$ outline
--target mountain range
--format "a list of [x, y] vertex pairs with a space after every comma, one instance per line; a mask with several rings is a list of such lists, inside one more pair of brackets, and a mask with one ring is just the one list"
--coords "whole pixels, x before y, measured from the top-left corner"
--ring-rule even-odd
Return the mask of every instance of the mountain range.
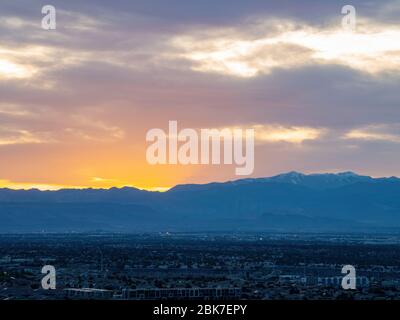
[[395, 177], [383, 178], [375, 178], [359, 175], [352, 172], [317, 174], [303, 174], [295, 171], [266, 178], [244, 179], [219, 183], [177, 185], [166, 192], [151, 192], [129, 187], [105, 189], [64, 189], [56, 191], [22, 190], [0, 189], [0, 233], [29, 232], [87, 232], [99, 230], [114, 232], [151, 232], [234, 231], [320, 232], [396, 232], [400, 230], [400, 179]]

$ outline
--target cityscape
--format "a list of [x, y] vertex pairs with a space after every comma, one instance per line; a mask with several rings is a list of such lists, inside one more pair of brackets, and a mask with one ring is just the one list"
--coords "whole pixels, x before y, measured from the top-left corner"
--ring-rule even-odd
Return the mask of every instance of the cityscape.
[[[0, 236], [0, 300], [58, 300], [62, 299], [79, 300], [99, 299], [104, 300], [316, 300], [400, 300], [400, 237], [396, 235], [333, 234], [269, 233], [188, 233], [122, 234], [99, 232], [95, 233], [47, 234], [4, 234]], [[341, 272], [342, 265], [353, 265], [356, 270], [356, 290], [343, 290], [341, 283], [344, 276]], [[44, 290], [40, 281], [45, 275], [40, 270], [46, 265], [54, 266], [56, 273], [56, 289]]]
[[[250, 318], [255, 313], [268, 314], [270, 305], [278, 305], [279, 313], [296, 310], [282, 305], [331, 305], [319, 313], [307, 309], [307, 317], [339, 311], [341, 317], [348, 314], [336, 306], [353, 301], [367, 301], [356, 305], [379, 304], [370, 301], [400, 300], [400, 0], [328, 0], [235, 1], [229, 0], [68, 0], [0, 0], [0, 303], [18, 311], [31, 303], [41, 310], [29, 313], [53, 316], [69, 311], [73, 320], [79, 312], [58, 305], [99, 305], [88, 312], [109, 310], [114, 318], [125, 306], [132, 317], [142, 311], [156, 319], [230, 315], [232, 319]], [[48, 312], [47, 305], [55, 305], [57, 314]]]

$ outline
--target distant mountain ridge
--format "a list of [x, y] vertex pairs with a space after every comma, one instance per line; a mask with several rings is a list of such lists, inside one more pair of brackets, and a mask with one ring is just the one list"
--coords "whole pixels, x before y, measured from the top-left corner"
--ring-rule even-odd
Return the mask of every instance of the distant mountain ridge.
[[374, 178], [367, 176], [359, 175], [351, 171], [335, 173], [321, 173], [305, 174], [294, 171], [281, 174], [270, 177], [262, 178], [251, 178], [243, 179], [222, 183], [194, 184], [178, 185], [170, 190], [193, 190], [197, 187], [203, 189], [207, 186], [226, 184], [241, 184], [272, 181], [272, 182], [276, 182], [294, 184], [307, 186], [315, 188], [332, 188], [354, 183], [359, 182], [372, 182], [392, 180], [400, 182], [399, 178], [393, 176], [388, 178], [385, 177], [381, 178]]
[[51, 232], [90, 231], [97, 230], [125, 232], [164, 231], [293, 231], [297, 232], [306, 231], [349, 231], [382, 232], [400, 230], [400, 179], [396, 177], [382, 178], [374, 178], [350, 172], [314, 174], [304, 174], [297, 172], [290, 172], [270, 177], [244, 179], [219, 183], [178, 185], [164, 193], [146, 191], [128, 187], [105, 189], [65, 189], [57, 191], [22, 190], [0, 189], [0, 232], [35, 232], [44, 231]]

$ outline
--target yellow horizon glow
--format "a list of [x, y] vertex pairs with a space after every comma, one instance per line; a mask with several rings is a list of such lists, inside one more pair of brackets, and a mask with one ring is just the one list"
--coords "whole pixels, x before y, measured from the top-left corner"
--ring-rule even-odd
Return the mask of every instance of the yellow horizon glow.
[[128, 185], [116, 185], [100, 186], [90, 185], [82, 186], [70, 185], [52, 184], [40, 183], [18, 182], [14, 182], [7, 180], [0, 180], [0, 188], [5, 188], [13, 190], [29, 190], [36, 189], [42, 191], [56, 191], [64, 189], [74, 189], [78, 190], [87, 189], [98, 189], [96, 190], [116, 188], [120, 189], [126, 187], [135, 188], [141, 190], [157, 192], [166, 192], [173, 187], [148, 187]]

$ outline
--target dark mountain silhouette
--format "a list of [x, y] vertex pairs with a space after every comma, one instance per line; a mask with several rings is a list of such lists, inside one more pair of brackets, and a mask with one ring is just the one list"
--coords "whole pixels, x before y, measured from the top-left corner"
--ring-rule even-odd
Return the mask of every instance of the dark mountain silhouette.
[[307, 231], [324, 232], [328, 231], [381, 232], [400, 231], [400, 179], [395, 177], [385, 178], [374, 178], [349, 172], [334, 174], [305, 174], [293, 172], [266, 178], [244, 179], [222, 183], [179, 185], [164, 193], [143, 191], [135, 188], [87, 189], [67, 189], [56, 191], [18, 190], [0, 189], [0, 232], [39, 232], [90, 231], [97, 230], [127, 232], [169, 231]]

